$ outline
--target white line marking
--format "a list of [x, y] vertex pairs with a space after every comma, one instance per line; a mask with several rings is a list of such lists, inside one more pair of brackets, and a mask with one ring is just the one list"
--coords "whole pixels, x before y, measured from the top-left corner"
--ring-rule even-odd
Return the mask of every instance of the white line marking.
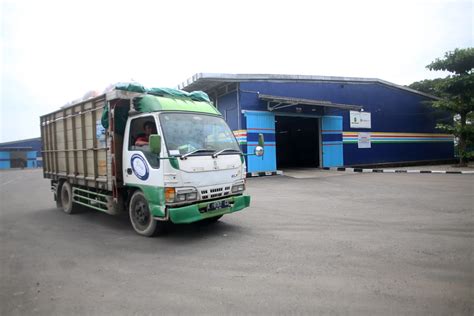
[[6, 185], [15, 181], [17, 179], [13, 179], [13, 180], [8, 181], [4, 183], [0, 184], [2, 186]]

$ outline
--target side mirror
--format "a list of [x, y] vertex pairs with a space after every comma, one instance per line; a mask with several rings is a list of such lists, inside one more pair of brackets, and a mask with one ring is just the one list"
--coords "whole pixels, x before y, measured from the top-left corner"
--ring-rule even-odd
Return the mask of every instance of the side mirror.
[[161, 136], [156, 134], [154, 134], [149, 136], [149, 144], [151, 152], [158, 155], [161, 153]]
[[263, 134], [259, 134], [258, 137], [258, 146], [255, 147], [254, 154], [259, 157], [264, 155], [264, 136]]

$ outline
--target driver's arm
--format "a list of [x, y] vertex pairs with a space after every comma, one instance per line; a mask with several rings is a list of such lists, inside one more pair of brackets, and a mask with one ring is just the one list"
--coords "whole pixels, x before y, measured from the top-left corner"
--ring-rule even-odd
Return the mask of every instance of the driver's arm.
[[135, 142], [135, 146], [142, 146], [147, 145], [150, 143], [143, 137], [138, 137], [136, 141]]

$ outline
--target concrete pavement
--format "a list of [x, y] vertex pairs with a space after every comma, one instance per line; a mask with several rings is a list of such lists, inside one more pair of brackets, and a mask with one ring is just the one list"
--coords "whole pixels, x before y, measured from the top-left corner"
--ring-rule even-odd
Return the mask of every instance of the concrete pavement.
[[55, 209], [47, 180], [43, 180], [40, 170], [0, 172], [0, 196], [1, 200], [0, 227], [1, 252], [0, 297], [0, 315], [76, 315], [225, 314], [296, 314], [461, 315], [472, 315], [474, 303], [474, 177], [452, 175], [364, 174], [323, 172], [320, 176], [295, 178], [286, 176], [255, 178], [247, 180], [248, 191], [252, 196], [252, 208], [225, 217], [215, 225], [190, 225], [176, 226], [169, 235], [161, 238], [144, 238], [135, 234], [126, 216], [114, 217], [95, 211], [88, 211], [72, 216]]

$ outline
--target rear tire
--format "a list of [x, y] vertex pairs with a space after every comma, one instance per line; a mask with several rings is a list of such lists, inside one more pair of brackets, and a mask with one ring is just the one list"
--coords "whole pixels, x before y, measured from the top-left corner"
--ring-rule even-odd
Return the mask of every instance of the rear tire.
[[161, 222], [154, 219], [149, 209], [148, 202], [144, 195], [141, 191], [135, 191], [132, 196], [130, 200], [129, 207], [129, 215], [131, 223], [134, 229], [138, 234], [143, 236], [150, 237], [162, 234], [166, 232], [166, 222]]
[[68, 214], [72, 214], [77, 213], [78, 205], [73, 202], [73, 198], [72, 189], [71, 185], [66, 181], [61, 185], [60, 194], [60, 199], [63, 211]]

